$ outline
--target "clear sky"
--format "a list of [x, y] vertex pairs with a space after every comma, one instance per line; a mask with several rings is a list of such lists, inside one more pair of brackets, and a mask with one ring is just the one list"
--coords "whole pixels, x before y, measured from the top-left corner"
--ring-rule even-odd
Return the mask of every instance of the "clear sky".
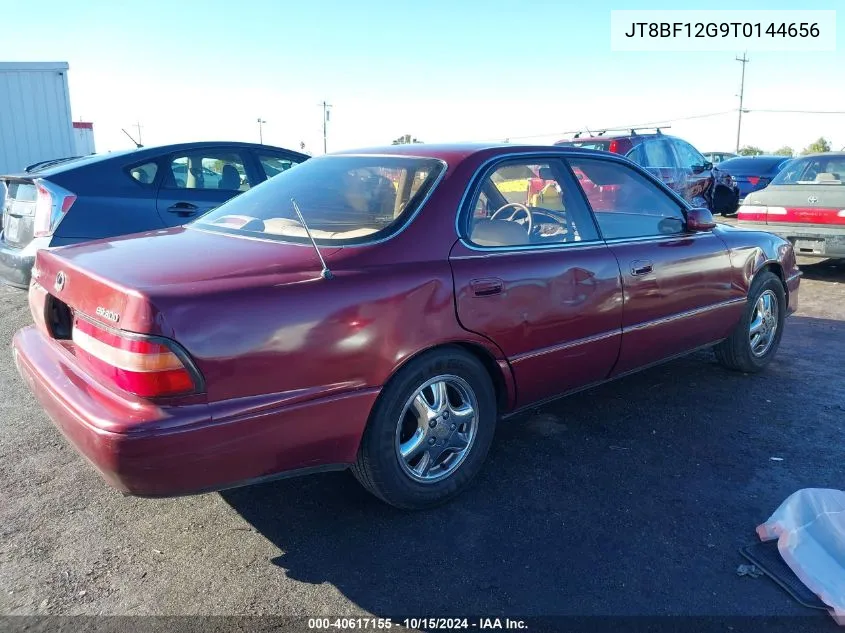
[[[498, 140], [553, 142], [563, 131], [658, 121], [733, 110], [725, 115], [674, 122], [670, 132], [691, 141], [702, 151], [734, 149], [741, 66], [733, 53], [654, 53], [610, 52], [610, 9], [799, 9], [799, 3], [776, 0], [738, 2], [634, 2], [511, 0], [340, 1], [336, 0], [145, 0], [141, 2], [106, 0], [37, 0], [38, 12], [19, 0], [0, 0], [0, 61], [68, 61], [73, 119], [93, 121], [98, 151], [131, 147], [121, 130], [141, 120], [143, 143], [149, 145], [192, 140], [258, 140], [257, 117], [265, 119], [264, 142], [294, 148], [302, 141], [312, 153], [322, 153], [322, 112], [317, 104], [325, 99], [333, 105], [328, 126], [329, 150], [384, 144], [407, 132], [425, 141]], [[845, 56], [840, 33], [836, 52], [751, 52], [746, 77], [745, 107], [752, 109], [845, 110]], [[839, 149], [845, 145], [845, 116], [750, 113], [744, 116], [742, 142], [773, 150], [785, 144], [799, 150], [823, 134]], [[843, 0], [802, 0], [801, 9], [837, 9]]]

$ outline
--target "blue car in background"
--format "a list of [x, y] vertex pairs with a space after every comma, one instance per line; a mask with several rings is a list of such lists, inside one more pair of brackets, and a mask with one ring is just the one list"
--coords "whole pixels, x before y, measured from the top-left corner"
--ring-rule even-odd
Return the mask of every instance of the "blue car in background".
[[739, 189], [739, 203], [749, 194], [765, 188], [771, 181], [792, 158], [787, 156], [765, 155], [757, 155], [755, 156], [741, 156], [725, 160], [719, 163], [719, 169], [733, 177]]
[[2, 232], [0, 236], [0, 281], [22, 288], [29, 286], [36, 250], [182, 225], [244, 191], [308, 159], [306, 154], [272, 146], [231, 142], [196, 142], [45, 161], [31, 166], [22, 173], [0, 177], [0, 192], [2, 196]]

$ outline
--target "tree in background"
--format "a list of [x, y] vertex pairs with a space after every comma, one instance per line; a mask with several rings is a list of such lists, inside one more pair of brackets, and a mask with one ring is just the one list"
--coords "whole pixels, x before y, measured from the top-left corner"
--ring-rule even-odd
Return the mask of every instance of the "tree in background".
[[774, 152], [774, 155], [791, 157], [794, 156], [794, 151], [791, 147], [787, 146], [783, 146]]
[[802, 155], [810, 154], [815, 153], [820, 153], [829, 152], [831, 149], [830, 143], [824, 137], [820, 137], [816, 141], [807, 146], [802, 152]]
[[424, 143], [418, 140], [417, 138], [413, 137], [409, 134], [406, 134], [392, 141], [392, 145], [396, 145], [418, 143]]
[[740, 148], [738, 152], [740, 156], [752, 156], [761, 155], [764, 153], [763, 150], [755, 146], [747, 145]]

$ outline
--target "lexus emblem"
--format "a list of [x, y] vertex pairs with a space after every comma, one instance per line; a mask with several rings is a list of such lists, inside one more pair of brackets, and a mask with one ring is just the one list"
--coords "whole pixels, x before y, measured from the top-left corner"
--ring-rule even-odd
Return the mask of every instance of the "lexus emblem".
[[61, 271], [56, 275], [55, 284], [55, 289], [58, 291], [62, 291], [66, 283], [66, 277], [65, 272]]
[[807, 200], [809, 204], [814, 204], [818, 202], [818, 198], [816, 196], [812, 195], [810, 196], [809, 196]]

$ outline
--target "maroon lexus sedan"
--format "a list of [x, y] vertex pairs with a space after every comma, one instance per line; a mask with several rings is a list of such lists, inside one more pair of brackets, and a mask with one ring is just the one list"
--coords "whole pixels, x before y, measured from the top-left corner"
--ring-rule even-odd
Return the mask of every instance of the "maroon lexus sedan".
[[[386, 502], [404, 508], [423, 508], [458, 495], [482, 468], [498, 419], [539, 403], [711, 345], [724, 366], [746, 372], [760, 371], [772, 360], [784, 330], [784, 318], [796, 309], [800, 277], [790, 243], [773, 235], [716, 225], [709, 211], [693, 207], [635, 163], [610, 153], [550, 146], [439, 146], [415, 144], [318, 157], [251, 189], [186, 226], [99, 241], [38, 253], [29, 299], [35, 324], [18, 332], [13, 342], [17, 367], [59, 429], [114, 487], [139, 496], [169, 496], [215, 490], [283, 476], [350, 467], [362, 485]], [[590, 204], [605, 186], [613, 189], [612, 203]]]

